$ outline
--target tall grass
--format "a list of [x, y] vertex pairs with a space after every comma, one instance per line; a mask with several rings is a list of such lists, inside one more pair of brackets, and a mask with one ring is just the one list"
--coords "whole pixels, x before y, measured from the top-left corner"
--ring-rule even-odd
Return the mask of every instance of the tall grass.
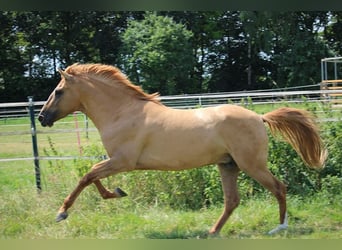
[[[53, 190], [43, 192], [39, 195], [33, 190], [27, 189], [13, 191], [0, 205], [1, 220], [0, 229], [0, 238], [7, 239], [84, 239], [138, 239], [142, 238], [161, 239], [171, 238], [178, 239], [185, 239], [208, 238], [207, 231], [220, 215], [222, 206], [213, 207], [209, 209], [204, 208], [193, 211], [176, 210], [167, 207], [155, 206], [143, 207], [128, 197], [118, 200], [101, 200], [94, 189], [90, 188], [85, 190], [70, 212], [69, 218], [65, 221], [58, 223], [54, 221], [56, 210], [60, 204], [62, 195]], [[221, 233], [217, 238], [255, 239], [268, 238], [312, 238], [316, 239], [326, 238], [333, 239], [342, 237], [341, 195], [336, 200], [327, 202], [322, 195], [307, 199], [303, 199], [293, 196], [288, 197], [289, 217], [290, 226], [288, 230], [272, 236], [265, 234], [278, 224], [278, 208], [273, 198], [269, 196], [244, 201], [235, 211]]]

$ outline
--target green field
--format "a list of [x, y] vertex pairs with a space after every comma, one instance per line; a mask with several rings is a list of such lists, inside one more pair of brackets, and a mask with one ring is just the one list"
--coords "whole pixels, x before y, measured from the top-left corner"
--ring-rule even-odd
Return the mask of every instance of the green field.
[[[0, 208], [1, 219], [0, 234], [2, 239], [81, 239], [85, 238], [108, 239], [138, 239], [142, 238], [157, 239], [173, 238], [177, 239], [190, 238], [188, 239], [207, 238], [206, 232], [219, 216], [222, 210], [221, 206], [191, 210], [179, 210], [156, 205], [143, 206], [137, 198], [133, 199], [129, 196], [118, 200], [102, 200], [94, 188], [90, 187], [85, 190], [71, 209], [69, 218], [65, 221], [58, 223], [54, 221], [56, 212], [67, 193], [73, 188], [77, 181], [71, 170], [54, 176], [44, 170], [44, 184], [42, 193], [38, 195], [35, 189], [32, 169], [14, 164], [9, 164], [9, 166], [0, 168], [1, 203]], [[342, 196], [337, 196], [333, 199], [327, 199], [322, 193], [302, 199], [294, 196], [288, 196], [289, 218], [289, 229], [278, 234], [270, 236], [265, 234], [278, 224], [278, 209], [275, 200], [268, 195], [243, 200], [217, 238], [238, 239], [266, 239], [270, 238], [281, 239], [342, 239]], [[155, 193], [156, 198], [161, 194]], [[138, 181], [136, 178], [129, 181]], [[140, 193], [141, 198], [145, 195]]]
[[[222, 212], [222, 205], [219, 181], [216, 168], [203, 168], [202, 173], [198, 170], [175, 173], [163, 172], [138, 172], [123, 174], [104, 180], [104, 185], [112, 189], [119, 185], [130, 196], [117, 200], [102, 200], [93, 185], [84, 190], [71, 209], [67, 220], [59, 223], [54, 222], [56, 213], [64, 198], [76, 185], [82, 172], [91, 167], [91, 162], [86, 160], [40, 160], [42, 185], [42, 191], [39, 195], [35, 189], [34, 166], [32, 161], [24, 161], [0, 161], [0, 238], [5, 239], [94, 239], [170, 239], [190, 239], [207, 238], [207, 232]], [[298, 183], [299, 189], [292, 188], [288, 197], [289, 229], [278, 234], [270, 236], [266, 233], [278, 224], [278, 209], [277, 202], [268, 192], [252, 183], [248, 177], [242, 176], [240, 182], [242, 201], [217, 238], [232, 239], [338, 239], [342, 239], [342, 225], [341, 162], [340, 141], [342, 130], [340, 121], [322, 126], [322, 130], [331, 153], [326, 172], [330, 171], [324, 178], [312, 179], [307, 183]], [[76, 132], [60, 132], [75, 127], [73, 116], [55, 124], [54, 128], [42, 128], [37, 123], [39, 152], [41, 156], [79, 156], [79, 151]], [[28, 119], [0, 120], [0, 159], [18, 157], [32, 157], [31, 135], [27, 133]], [[98, 133], [91, 129], [87, 139], [85, 132], [80, 132], [81, 144], [84, 154], [103, 154]], [[210, 175], [211, 186], [206, 186], [207, 204], [197, 195], [201, 177]], [[309, 109], [315, 110], [321, 118], [335, 116], [319, 104], [310, 105]], [[302, 178], [306, 175], [317, 177], [317, 174], [304, 169], [294, 173]], [[275, 106], [258, 106], [252, 108], [262, 114]], [[277, 162], [270, 163], [272, 170], [282, 178], [281, 172], [277, 172]], [[282, 152], [272, 153], [270, 157], [286, 158]], [[84, 127], [84, 116], [78, 116], [79, 126]], [[302, 180], [289, 176], [293, 182]], [[171, 188], [173, 197], [166, 192]], [[292, 158], [293, 153], [284, 148]], [[308, 183], [320, 180], [324, 183]], [[299, 165], [298, 160], [294, 159], [295, 163]], [[181, 206], [183, 202], [189, 206]]]

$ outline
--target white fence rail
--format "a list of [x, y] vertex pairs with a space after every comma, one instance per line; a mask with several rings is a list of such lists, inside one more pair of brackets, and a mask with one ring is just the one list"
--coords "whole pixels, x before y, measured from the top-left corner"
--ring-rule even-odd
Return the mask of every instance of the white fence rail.
[[[302, 97], [305, 97], [307, 102], [316, 102], [314, 101], [328, 102], [332, 100], [335, 95], [342, 95], [342, 90], [301, 90], [297, 91], [261, 91], [251, 92], [247, 91], [243, 92], [218, 93], [208, 94], [186, 95], [170, 96], [161, 96], [160, 98], [161, 102], [170, 107], [184, 109], [213, 106], [217, 105], [230, 103], [230, 102], [238, 104], [245, 100], [250, 99], [254, 104], [277, 103], [286, 101], [291, 102], [301, 102]], [[6, 118], [23, 116], [27, 115], [28, 102], [17, 102], [15, 103], [0, 103], [0, 118]], [[34, 102], [36, 113], [44, 105], [45, 101]]]
[[301, 91], [281, 91], [253, 92], [244, 92], [222, 93], [211, 94], [193, 95], [168, 96], [164, 96], [160, 98], [163, 103], [167, 106], [178, 108], [189, 108], [204, 107], [213, 106], [221, 104], [226, 104], [230, 102], [239, 104], [242, 101], [249, 99], [255, 104], [278, 103], [286, 101], [293, 102], [304, 102], [303, 97], [305, 97], [307, 102], [313, 102], [320, 101], [325, 102], [330, 101], [332, 94], [342, 94], [342, 90], [303, 90]]

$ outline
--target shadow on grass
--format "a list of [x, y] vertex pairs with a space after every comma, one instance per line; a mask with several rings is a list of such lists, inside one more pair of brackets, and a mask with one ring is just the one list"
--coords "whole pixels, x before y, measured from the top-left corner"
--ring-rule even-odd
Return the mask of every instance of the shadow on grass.
[[314, 233], [314, 229], [311, 226], [310, 228], [302, 227], [292, 228], [292, 227], [285, 230], [280, 231], [274, 234], [268, 234], [268, 232], [258, 231], [250, 231], [238, 232], [228, 235], [224, 235], [228, 237], [231, 236], [231, 238], [244, 239], [254, 239], [259, 238], [257, 239], [283, 238], [283, 239], [290, 238], [301, 238], [306, 235], [312, 235], [310, 234]]
[[186, 232], [181, 230], [175, 229], [168, 231], [149, 231], [144, 234], [146, 238], [151, 239], [206, 239], [211, 237], [209, 235], [208, 237], [208, 232], [203, 230], [187, 231]]
[[295, 227], [288, 229], [287, 236], [289, 238], [294, 238], [297, 236], [303, 236], [307, 235], [316, 234], [322, 235], [332, 233], [336, 238], [336, 234], [335, 233], [341, 232], [341, 226], [337, 226], [331, 225], [332, 226], [322, 227], [318, 227], [320, 226], [314, 227]]
[[[281, 238], [286, 239], [305, 238], [305, 236], [309, 236], [317, 231], [317, 228], [311, 227], [292, 227], [286, 230], [282, 231], [270, 236], [267, 232], [253, 231], [255, 230], [247, 231], [243, 231], [239, 232], [235, 230], [223, 233], [223, 231], [220, 235], [212, 236], [208, 234], [208, 231], [202, 230], [186, 231], [175, 229], [168, 231], [149, 231], [144, 233], [145, 237], [149, 239], [260, 239]], [[329, 231], [339, 230], [336, 228], [330, 228]]]
[[[262, 232], [254, 230], [248, 231], [247, 230], [239, 232], [236, 231], [232, 232], [228, 232], [223, 235], [221, 235], [221, 238], [240, 239], [299, 239], [312, 238], [312, 235], [317, 233], [332, 232], [336, 232], [340, 229], [331, 227], [332, 228], [325, 228], [325, 230], [319, 229], [321, 228], [311, 227], [304, 227], [306, 226], [298, 227], [294, 226], [287, 229], [271, 235], [268, 234], [268, 232]], [[316, 238], [317, 236], [313, 237]]]

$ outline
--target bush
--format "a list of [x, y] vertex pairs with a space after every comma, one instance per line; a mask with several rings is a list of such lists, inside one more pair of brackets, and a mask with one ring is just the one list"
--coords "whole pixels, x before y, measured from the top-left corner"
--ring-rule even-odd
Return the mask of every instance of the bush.
[[[130, 198], [146, 206], [156, 205], [165, 206], [177, 209], [198, 209], [213, 205], [222, 204], [223, 196], [221, 188], [220, 177], [217, 169], [214, 165], [202, 168], [194, 169], [183, 171], [135, 171], [127, 173], [123, 173], [108, 179], [106, 185], [113, 189], [114, 182], [119, 185], [123, 190], [129, 194]], [[98, 145], [94, 145], [84, 148], [84, 156], [95, 156], [93, 160], [84, 159], [76, 160], [75, 163], [77, 171], [80, 177], [89, 171], [90, 166], [98, 162], [94, 159], [99, 159], [103, 156], [102, 146]]]
[[336, 195], [341, 195], [342, 185], [342, 177], [336, 176], [327, 175], [326, 177], [322, 178], [322, 184], [321, 193], [323, 196], [324, 197], [328, 199], [332, 202], [336, 199]]

